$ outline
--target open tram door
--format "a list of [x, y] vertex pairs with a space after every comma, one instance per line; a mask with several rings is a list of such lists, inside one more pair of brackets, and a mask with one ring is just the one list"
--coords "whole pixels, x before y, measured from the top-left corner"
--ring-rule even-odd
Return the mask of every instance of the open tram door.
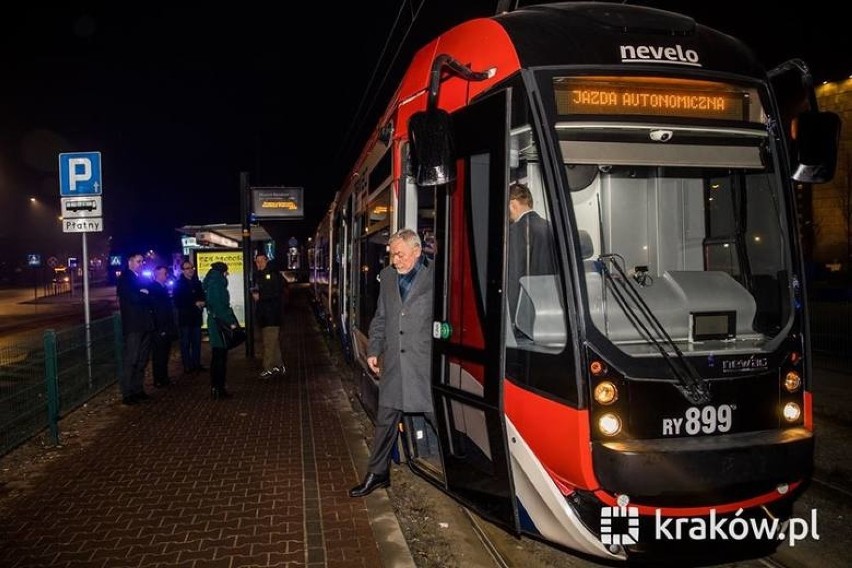
[[[502, 312], [503, 249], [506, 215], [509, 91], [503, 91], [474, 104], [449, 117], [436, 111], [445, 123], [434, 130], [428, 126], [419, 134], [417, 126], [410, 126], [416, 167], [422, 171], [430, 168], [418, 150], [437, 151], [429, 132], [453, 133], [441, 144], [444, 164], [450, 169], [455, 165], [455, 178], [445, 183], [425, 182], [435, 186], [435, 229], [436, 237], [432, 388], [435, 419], [443, 465], [445, 491], [483, 516], [518, 535], [519, 531], [517, 508], [511, 474], [503, 409]], [[439, 171], [432, 179], [447, 180]]]

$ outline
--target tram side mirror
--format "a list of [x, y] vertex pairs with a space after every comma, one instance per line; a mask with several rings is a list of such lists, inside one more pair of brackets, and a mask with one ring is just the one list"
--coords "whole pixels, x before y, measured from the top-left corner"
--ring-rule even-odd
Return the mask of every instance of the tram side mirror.
[[441, 109], [436, 108], [418, 112], [412, 115], [408, 124], [409, 135], [411, 147], [412, 169], [417, 185], [422, 186], [435, 186], [444, 184], [454, 181], [456, 176], [454, 155], [454, 145], [452, 123], [449, 113]]
[[829, 182], [834, 176], [836, 167], [841, 128], [841, 121], [839, 116], [832, 112], [821, 111], [819, 112], [809, 111], [798, 114], [793, 127], [793, 134], [798, 163], [792, 177], [796, 182], [817, 184]]

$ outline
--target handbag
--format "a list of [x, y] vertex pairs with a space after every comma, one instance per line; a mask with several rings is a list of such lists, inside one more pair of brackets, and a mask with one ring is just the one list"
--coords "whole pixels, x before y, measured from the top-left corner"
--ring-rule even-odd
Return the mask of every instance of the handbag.
[[243, 344], [247, 338], [246, 332], [242, 327], [238, 326], [233, 328], [228, 324], [218, 318], [214, 318], [223, 339], [226, 349], [230, 350]]

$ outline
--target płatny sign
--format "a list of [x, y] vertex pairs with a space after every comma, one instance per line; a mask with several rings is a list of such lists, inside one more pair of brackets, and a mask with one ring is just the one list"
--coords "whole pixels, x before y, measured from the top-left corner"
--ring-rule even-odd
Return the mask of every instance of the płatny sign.
[[103, 232], [103, 225], [102, 218], [93, 218], [91, 219], [63, 219], [62, 224], [64, 233], [76, 233], [99, 232]]

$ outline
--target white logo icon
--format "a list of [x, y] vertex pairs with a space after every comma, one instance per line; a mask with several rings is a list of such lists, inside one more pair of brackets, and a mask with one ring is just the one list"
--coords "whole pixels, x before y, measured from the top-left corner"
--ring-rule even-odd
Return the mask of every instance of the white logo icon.
[[[602, 544], [609, 545], [631, 545], [637, 543], [639, 536], [639, 515], [637, 507], [603, 507], [601, 510], [600, 536]], [[625, 522], [618, 523], [620, 532], [613, 533], [613, 519], [625, 519]]]

